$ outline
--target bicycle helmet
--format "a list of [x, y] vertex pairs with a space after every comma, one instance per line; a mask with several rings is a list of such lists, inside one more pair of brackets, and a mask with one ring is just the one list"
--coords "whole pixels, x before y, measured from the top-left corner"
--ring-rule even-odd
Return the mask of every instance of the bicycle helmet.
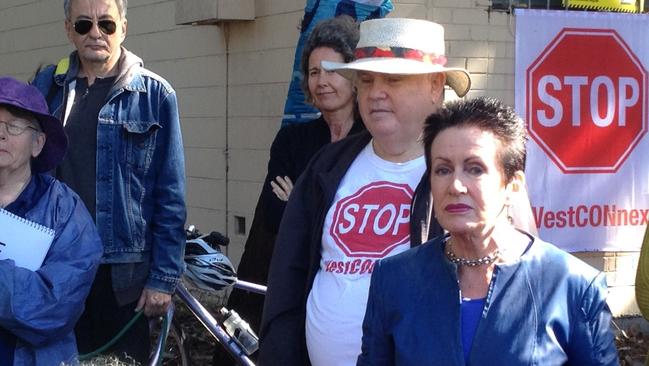
[[237, 281], [236, 271], [228, 258], [218, 250], [211, 247], [201, 239], [193, 239], [186, 242], [186, 253], [184, 258], [186, 265], [185, 276], [195, 285], [203, 290], [212, 291], [219, 291], [231, 286]]

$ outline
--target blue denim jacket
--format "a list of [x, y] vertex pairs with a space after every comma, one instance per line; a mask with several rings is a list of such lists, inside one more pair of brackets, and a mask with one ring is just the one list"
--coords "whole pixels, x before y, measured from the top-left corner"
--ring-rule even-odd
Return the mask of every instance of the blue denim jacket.
[[407, 365], [446, 365], [450, 366], [479, 365], [619, 365], [611, 324], [611, 314], [605, 301], [607, 289], [604, 275], [576, 258], [536, 238], [518, 262], [496, 265], [468, 360], [464, 359], [460, 330], [460, 295], [456, 266], [447, 259], [443, 251], [443, 239], [437, 238], [418, 247], [379, 262], [374, 268], [363, 327], [362, 352], [358, 360], [358, 366]]
[[[143, 67], [142, 60], [122, 47], [118, 76], [105, 104], [100, 110], [97, 130], [96, 223], [104, 248], [102, 263], [125, 264], [112, 268], [113, 286], [120, 301], [120, 292], [130, 293], [122, 303], [134, 301], [143, 286], [167, 293], [173, 292], [184, 268], [183, 256], [185, 239], [184, 228], [186, 216], [183, 146], [175, 91], [164, 79]], [[76, 51], [69, 56], [69, 68], [66, 73], [54, 75], [56, 93], [51, 93], [53, 66], [38, 74], [33, 82], [49, 99], [50, 111], [65, 122], [73, 100], [79, 61]]]
[[66, 186], [49, 175], [34, 175], [22, 194], [6, 209], [17, 215], [55, 230], [55, 235], [41, 268], [33, 271], [18, 267], [9, 259], [0, 261], [0, 327], [16, 338], [13, 366], [57, 366], [64, 362], [69, 365], [76, 364], [77, 347], [73, 328], [81, 314], [101, 256], [101, 242], [91, 218], [78, 196]]

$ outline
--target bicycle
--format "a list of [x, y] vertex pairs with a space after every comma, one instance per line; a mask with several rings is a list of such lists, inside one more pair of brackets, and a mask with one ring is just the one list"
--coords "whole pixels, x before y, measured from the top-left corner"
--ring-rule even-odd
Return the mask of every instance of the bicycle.
[[[212, 293], [231, 286], [243, 290], [265, 295], [267, 287], [237, 279], [235, 271], [228, 258], [219, 250], [219, 246], [226, 246], [230, 243], [228, 238], [217, 232], [204, 235], [192, 225], [186, 230], [187, 240], [185, 259], [188, 269], [183, 278], [197, 287]], [[180, 301], [230, 355], [240, 366], [256, 366], [249, 356], [257, 350], [258, 344], [258, 338], [245, 321], [239, 317], [236, 311], [221, 307], [217, 315], [213, 316], [206, 308], [188, 289], [182, 281], [176, 288], [175, 295]], [[186, 366], [191, 364], [190, 355], [187, 345], [187, 337], [181, 325], [174, 316], [174, 307], [170, 306], [162, 320], [160, 335], [157, 340], [149, 362], [149, 366], [166, 365], [179, 365]]]

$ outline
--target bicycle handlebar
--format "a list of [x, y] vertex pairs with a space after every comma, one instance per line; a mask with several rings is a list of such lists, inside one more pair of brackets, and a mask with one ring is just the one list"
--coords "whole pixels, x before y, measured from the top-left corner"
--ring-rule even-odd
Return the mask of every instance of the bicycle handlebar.
[[229, 244], [230, 240], [228, 237], [216, 231], [212, 231], [210, 234], [202, 236], [201, 239], [202, 239], [209, 245], [213, 247], [222, 246], [226, 246]]
[[227, 246], [231, 240], [228, 237], [216, 231], [213, 231], [209, 234], [203, 234], [193, 225], [189, 225], [185, 231], [186, 235], [186, 240], [191, 240], [200, 239], [207, 243], [210, 246], [218, 250], [218, 246]]
[[265, 295], [267, 291], [267, 287], [266, 286], [253, 283], [250, 282], [237, 279], [233, 286], [235, 288], [254, 293], [258, 294]]

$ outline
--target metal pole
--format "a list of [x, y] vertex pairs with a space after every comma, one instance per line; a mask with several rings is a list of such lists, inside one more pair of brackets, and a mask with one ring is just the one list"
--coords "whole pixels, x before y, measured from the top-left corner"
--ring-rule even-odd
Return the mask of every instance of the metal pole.
[[267, 287], [265, 286], [237, 279], [237, 280], [233, 286], [238, 289], [244, 290], [250, 292], [265, 295], [267, 290]]
[[187, 289], [181, 282], [176, 289], [176, 295], [186, 304], [189, 309], [216, 339], [241, 366], [256, 366], [247, 356], [236, 343], [227, 333], [209, 312]]

